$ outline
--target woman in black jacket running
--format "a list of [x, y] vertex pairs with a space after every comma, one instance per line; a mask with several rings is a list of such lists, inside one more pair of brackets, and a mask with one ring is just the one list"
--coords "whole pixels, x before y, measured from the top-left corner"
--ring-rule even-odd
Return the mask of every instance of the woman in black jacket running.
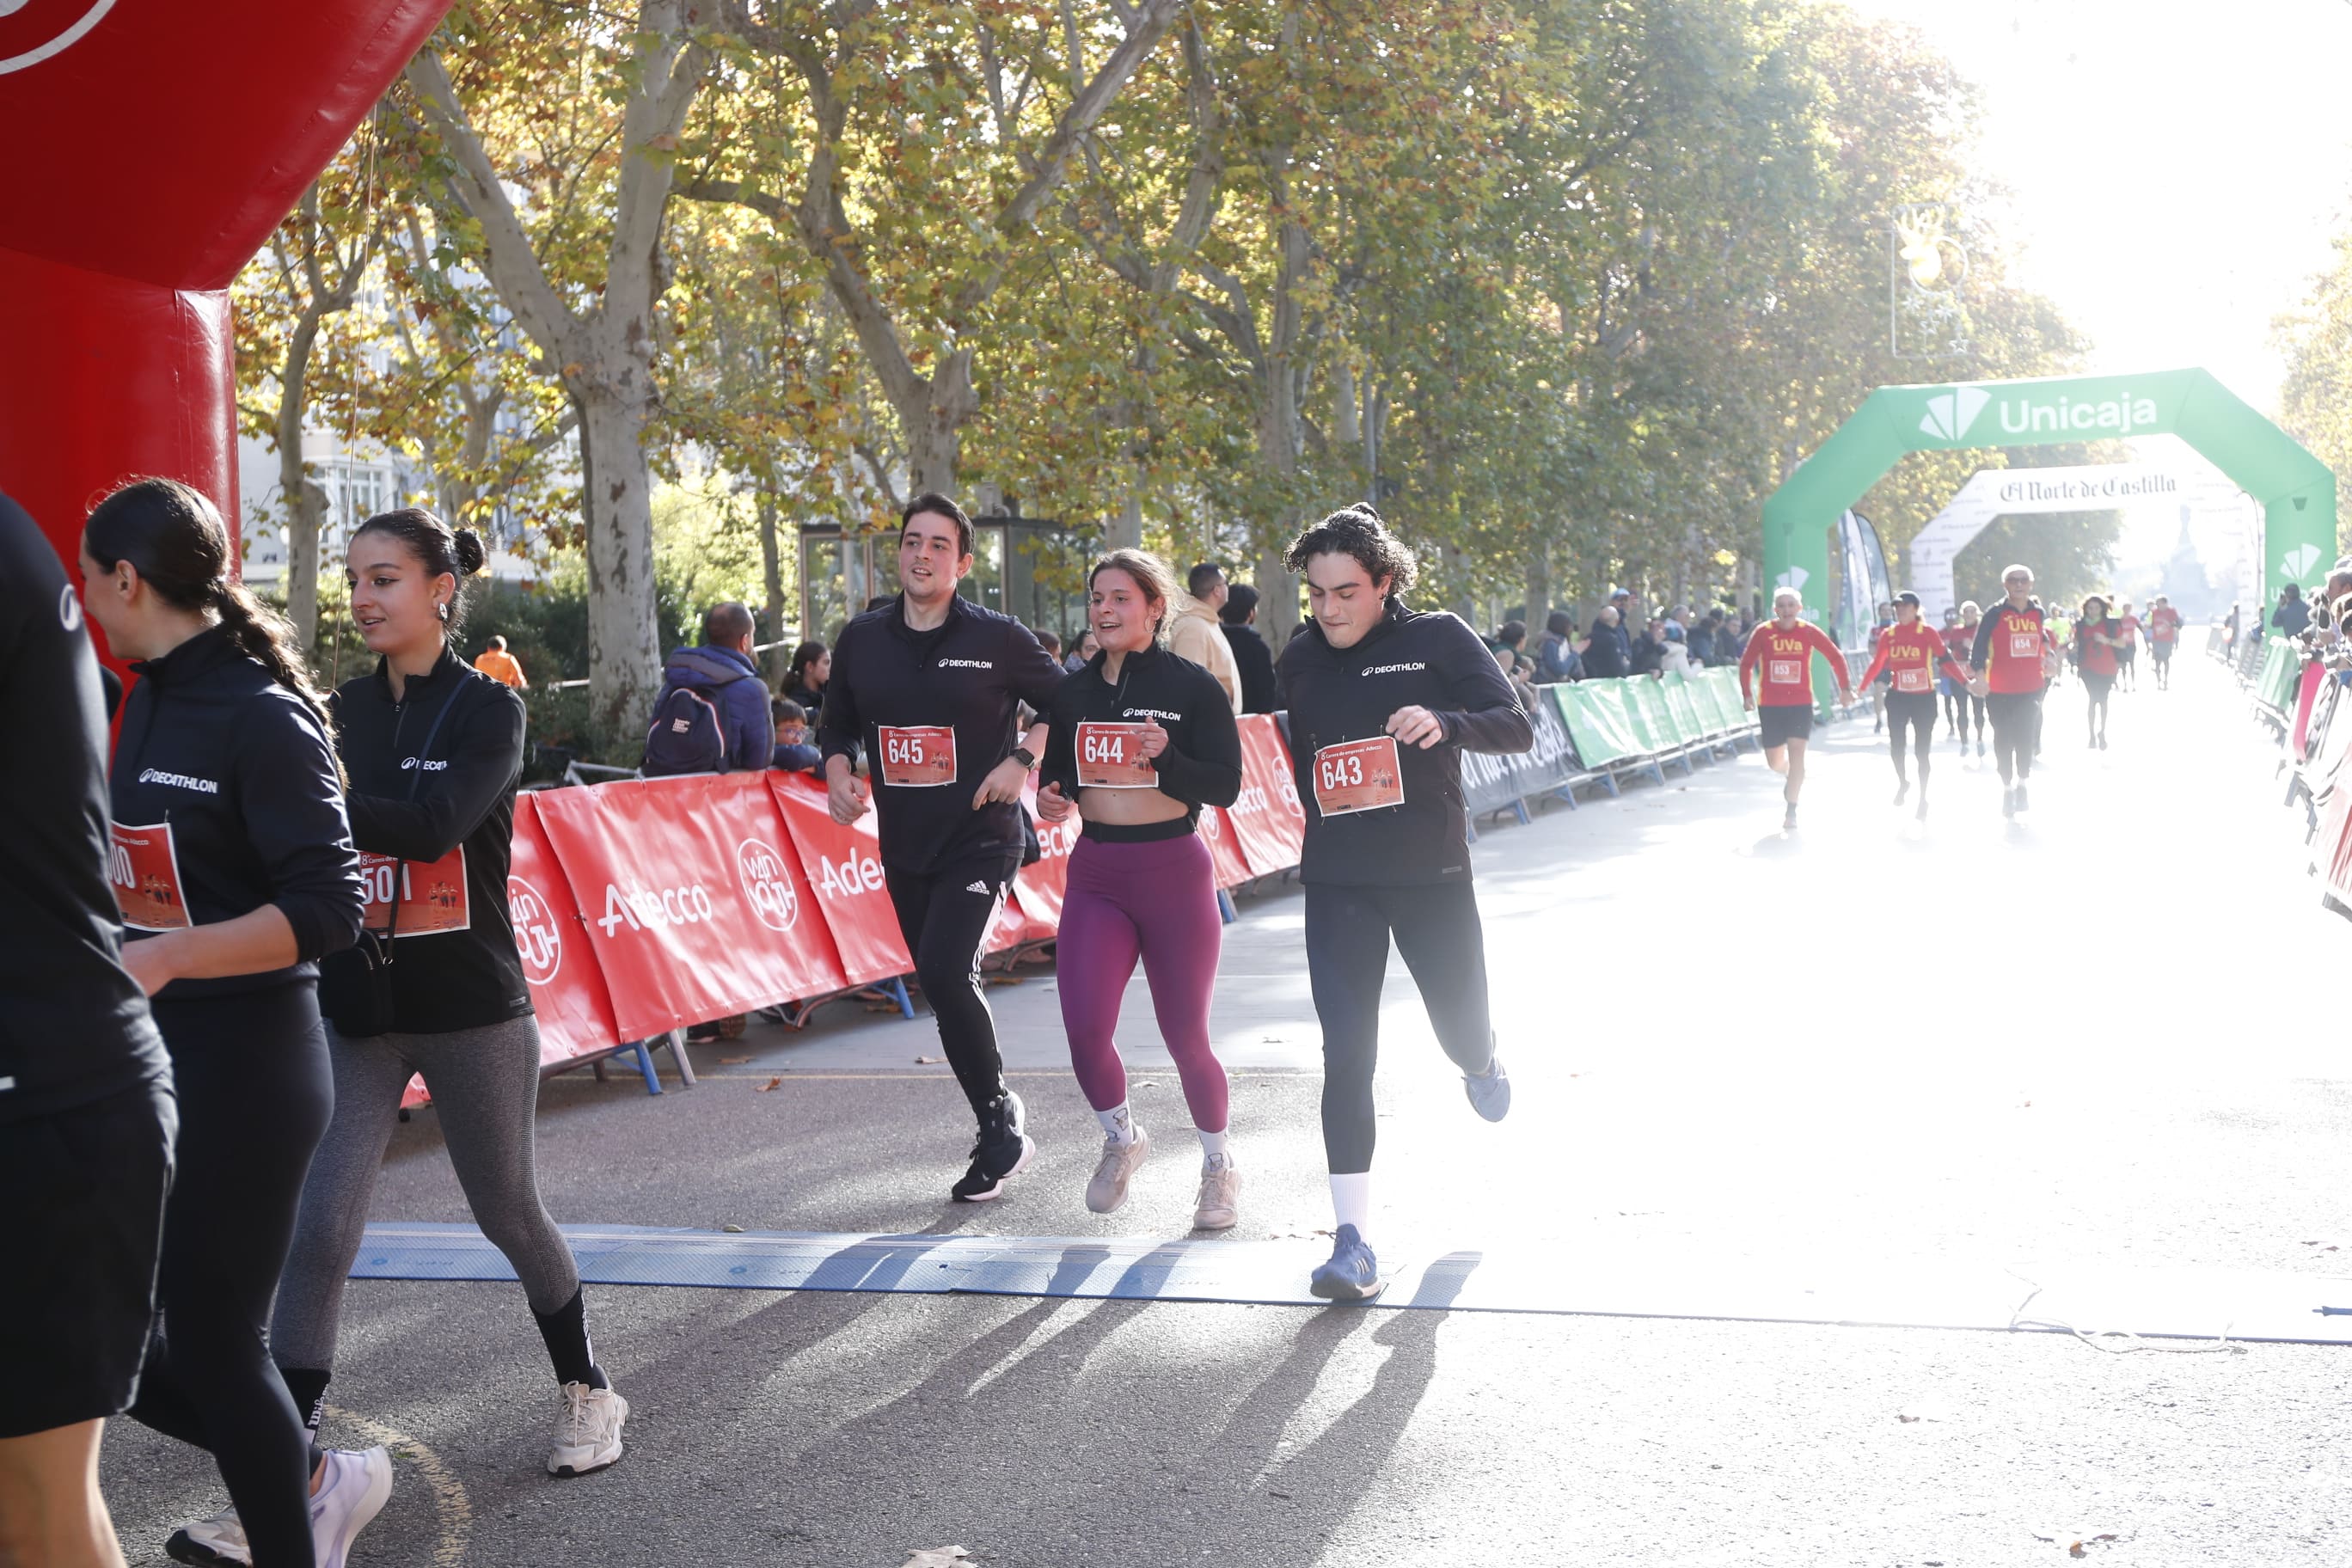
[[1499, 1121], [1509, 1108], [1509, 1085], [1493, 1048], [1481, 924], [1471, 880], [1460, 752], [1525, 752], [1533, 743], [1532, 725], [1494, 658], [1468, 626], [1451, 614], [1410, 612], [1398, 598], [1414, 584], [1415, 559], [1367, 505], [1331, 514], [1291, 544], [1285, 563], [1306, 575], [1314, 623], [1286, 647], [1279, 666], [1288, 709], [1293, 766], [1307, 820], [1301, 868], [1310, 986], [1324, 1037], [1323, 1124], [1337, 1222], [1334, 1255], [1312, 1279], [1315, 1294], [1335, 1300], [1367, 1300], [1382, 1287], [1373, 1250], [1365, 1239], [1374, 1137], [1373, 1079], [1381, 986], [1391, 936], [1414, 977], [1442, 1047], [1463, 1071], [1466, 1094], [1482, 1118]]
[[[315, 1507], [305, 1427], [266, 1350], [268, 1312], [288, 1253], [305, 1173], [329, 1118], [332, 1095], [316, 989], [319, 959], [352, 945], [360, 927], [362, 891], [324, 711], [287, 626], [231, 580], [227, 531], [209, 500], [177, 481], [143, 479], [101, 500], [85, 524], [80, 563], [89, 613], [141, 678], [127, 698], [110, 781], [112, 878], [130, 937], [123, 963], [145, 991], [171, 1056], [181, 1123], [159, 1272], [163, 1336], [142, 1376], [133, 1417], [214, 1453], [245, 1530], [243, 1560], [262, 1565], [338, 1563], [349, 1533], [383, 1504], [391, 1472], [383, 1449], [335, 1457], [320, 1476]], [[184, 1533], [170, 1543], [174, 1557], [192, 1558]], [[325, 1525], [313, 1552], [314, 1510]]]
[[526, 710], [520, 697], [457, 658], [458, 583], [485, 562], [479, 538], [414, 508], [368, 519], [347, 547], [352, 616], [380, 664], [337, 690], [332, 703], [341, 760], [350, 775], [349, 813], [369, 899], [361, 949], [327, 966], [321, 984], [334, 1084], [334, 1115], [311, 1166], [271, 1330], [271, 1349], [314, 1432], [331, 1376], [344, 1283], [362, 1240], [373, 1188], [410, 1076], [424, 1075], [454, 1167], [477, 1223], [516, 1268], [562, 1385], [549, 1471], [578, 1475], [617, 1460], [626, 1406], [593, 1361], [574, 1258], [541, 1202], [533, 1161], [540, 1041], [512, 932], [507, 893], [514, 793], [521, 767]]

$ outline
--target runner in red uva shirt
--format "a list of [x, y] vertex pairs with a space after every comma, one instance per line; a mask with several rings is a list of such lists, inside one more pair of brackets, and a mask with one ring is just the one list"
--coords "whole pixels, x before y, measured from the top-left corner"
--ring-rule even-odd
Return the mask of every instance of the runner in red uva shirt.
[[2122, 652], [2128, 636], [2122, 622], [2109, 616], [2106, 601], [2095, 594], [2084, 600], [2075, 629], [2074, 658], [2088, 695], [2088, 742], [2091, 749], [2106, 750], [2105, 731], [2109, 697], [2117, 683], [2119, 671], [2123, 667]]
[[1906, 730], [1915, 731], [1920, 790], [1916, 816], [1924, 821], [1927, 815], [1927, 785], [1931, 769], [1930, 749], [1937, 719], [1936, 678], [1938, 672], [1964, 683], [1967, 675], [1953, 659], [1940, 635], [1922, 621], [1918, 595], [1907, 590], [1895, 596], [1895, 623], [1880, 632], [1872, 662], [1861, 683], [1868, 689], [1883, 673], [1892, 673], [1893, 682], [1886, 704], [1892, 758], [1899, 781], [1894, 805], [1902, 805], [1910, 789], [1905, 753]]
[[2118, 687], [2125, 691], [2136, 690], [2136, 658], [2138, 637], [2145, 625], [2141, 617], [2135, 614], [2132, 601], [2122, 600], [2115, 610], [2119, 636], [2115, 649], [2118, 671]]
[[2153, 668], [2158, 690], [2168, 689], [2169, 666], [2183, 623], [2183, 616], [2169, 603], [2168, 596], [2158, 594], [2152, 602], [2147, 622]]
[[2023, 564], [2011, 564], [2001, 575], [2006, 595], [1980, 622], [1969, 658], [1973, 682], [1982, 681], [1993, 730], [1995, 758], [2004, 785], [2003, 816], [2011, 816], [2028, 807], [2028, 786], [2039, 731], [2040, 702], [2048, 682], [2050, 659], [2054, 651], [2040, 603], [2032, 597], [2033, 573]]
[[[1801, 597], [1795, 589], [1783, 587], [1774, 595], [1774, 618], [1755, 629], [1740, 659], [1738, 674], [1744, 707], [1759, 714], [1759, 737], [1771, 768], [1786, 777], [1784, 830], [1793, 830], [1805, 774], [1805, 754], [1812, 721], [1811, 656], [1817, 652], [1828, 658], [1837, 679], [1841, 700], [1852, 700], [1843, 653], [1824, 632], [1801, 618]], [[1759, 687], [1751, 689], [1750, 675], [1761, 674]]]

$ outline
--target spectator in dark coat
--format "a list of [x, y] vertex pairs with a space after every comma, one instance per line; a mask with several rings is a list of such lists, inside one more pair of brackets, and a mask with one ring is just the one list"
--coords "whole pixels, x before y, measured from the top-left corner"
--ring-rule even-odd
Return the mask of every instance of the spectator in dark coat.
[[2308, 607], [2304, 602], [2300, 586], [2290, 583], [2281, 590], [2280, 601], [2270, 620], [2270, 626], [2289, 637], [2297, 636], [2309, 626], [2311, 618]]
[[1239, 674], [1243, 713], [1275, 712], [1282, 707], [1273, 653], [1254, 626], [1260, 600], [1256, 589], [1243, 584], [1227, 584], [1227, 597], [1217, 612], [1223, 635], [1231, 647]]
[[1661, 672], [1665, 656], [1666, 628], [1663, 619], [1653, 617], [1647, 621], [1643, 634], [1635, 639], [1628, 674], [1639, 676], [1655, 676]]
[[1629, 673], [1630, 662], [1620, 641], [1619, 611], [1612, 605], [1602, 607], [1592, 625], [1589, 643], [1582, 655], [1586, 677], [1590, 679], [1622, 677]]
[[1546, 634], [1539, 642], [1536, 659], [1538, 682], [1549, 684], [1574, 681], [1583, 678], [1584, 669], [1574, 638], [1572, 619], [1566, 612], [1553, 611], [1548, 616]]
[[1702, 668], [1710, 666], [1716, 662], [1716, 630], [1720, 619], [1717, 612], [1709, 611], [1689, 628], [1686, 644], [1690, 659], [1694, 665]]
[[740, 603], [726, 602], [710, 606], [703, 619], [703, 646], [673, 649], [665, 664], [663, 687], [656, 700], [656, 708], [679, 687], [697, 691], [716, 709], [724, 752], [723, 771], [764, 770], [771, 765], [775, 743], [768, 690], [752, 655], [753, 621], [750, 611]]

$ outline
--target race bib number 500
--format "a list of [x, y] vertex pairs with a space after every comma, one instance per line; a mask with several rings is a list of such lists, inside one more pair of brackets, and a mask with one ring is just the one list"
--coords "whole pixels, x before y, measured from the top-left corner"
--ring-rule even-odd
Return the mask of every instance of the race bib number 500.
[[1077, 724], [1074, 736], [1079, 785], [1088, 788], [1156, 788], [1158, 782], [1156, 770], [1141, 752], [1141, 742], [1148, 725], [1089, 721]]
[[880, 727], [878, 732], [882, 777], [886, 784], [901, 787], [935, 787], [953, 784], [957, 775], [954, 731], [949, 726]]
[[1312, 781], [1318, 811], [1325, 818], [1403, 805], [1399, 749], [1394, 737], [1385, 735], [1374, 739], [1338, 743], [1319, 749], [1314, 755]]
[[137, 931], [156, 931], [183, 929], [191, 925], [177, 868], [171, 826], [166, 824], [134, 828], [110, 822], [109, 877], [125, 925]]

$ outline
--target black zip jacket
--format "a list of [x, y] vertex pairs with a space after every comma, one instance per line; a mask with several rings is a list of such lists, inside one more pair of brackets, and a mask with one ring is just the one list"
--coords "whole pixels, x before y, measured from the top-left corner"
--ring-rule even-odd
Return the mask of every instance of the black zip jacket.
[[[173, 981], [156, 994], [157, 1003], [247, 992], [316, 978], [320, 958], [353, 945], [364, 898], [330, 742], [310, 709], [236, 647], [224, 628], [215, 626], [159, 658], [130, 666], [141, 678], [123, 703], [121, 736], [110, 775], [110, 805], [115, 823], [126, 831], [168, 826], [186, 919], [192, 924], [218, 923], [273, 903], [285, 916], [296, 939], [299, 962], [282, 970], [247, 975]], [[152, 933], [134, 929], [126, 933], [134, 942]]]
[[[1411, 886], [1468, 881], [1471, 876], [1459, 752], [1526, 752], [1534, 743], [1533, 726], [1492, 654], [1466, 625], [1449, 612], [1412, 613], [1391, 597], [1383, 616], [1353, 647], [1335, 650], [1315, 622], [1288, 643], [1280, 660], [1296, 783], [1307, 820], [1301, 880], [1349, 886]], [[1314, 755], [1323, 746], [1381, 736], [1393, 712], [1409, 705], [1427, 708], [1443, 724], [1443, 741], [1431, 748], [1399, 745], [1403, 805], [1325, 819], [1318, 810], [1313, 785]]]
[[1273, 652], [1255, 626], [1226, 624], [1221, 628], [1233, 652], [1239, 675], [1243, 713], [1275, 712], [1282, 706]]
[[[412, 875], [462, 847], [467, 923], [464, 929], [417, 934], [396, 931], [391, 973], [394, 1033], [442, 1033], [500, 1023], [533, 1011], [512, 933], [507, 887], [510, 861], [514, 795], [522, 767], [526, 710], [520, 694], [473, 669], [446, 649], [429, 675], [407, 677], [404, 699], [394, 701], [385, 667], [347, 683], [334, 694], [340, 749], [350, 779], [349, 815], [357, 848], [412, 862]], [[352, 1016], [361, 975], [349, 963], [330, 965], [321, 988], [321, 1010], [339, 1024]], [[444, 705], [456, 703], [425, 754], [418, 753]]]
[[120, 963], [121, 930], [116, 902], [107, 879], [106, 722], [100, 675], [79, 600], [47, 541], [16, 502], [0, 495], [0, 730], [12, 739], [0, 754], [0, 1127], [77, 1108], [147, 1083], [168, 1080], [169, 1066], [144, 996]]
[[[835, 647], [817, 737], [824, 755], [856, 758], [862, 745], [869, 758], [883, 864], [891, 870], [922, 877], [971, 860], [1022, 853], [1025, 813], [1017, 802], [974, 809], [972, 800], [982, 781], [1014, 749], [1018, 707], [1024, 702], [1041, 713], [1048, 710], [1066, 673], [1017, 620], [956, 596], [941, 626], [919, 633], [906, 624], [902, 596], [849, 621]], [[955, 782], [940, 786], [898, 786], [884, 782], [878, 732], [884, 728], [949, 727], [954, 731]]]
[[1041, 787], [1059, 783], [1066, 798], [1076, 803], [1080, 792], [1075, 735], [1079, 722], [1138, 723], [1156, 721], [1170, 735], [1169, 746], [1153, 762], [1160, 792], [1187, 805], [1186, 824], [1197, 826], [1202, 805], [1230, 806], [1238, 796], [1243, 763], [1237, 724], [1223, 686], [1202, 667], [1155, 644], [1126, 656], [1116, 686], [1104, 674], [1107, 655], [1098, 651], [1079, 672], [1066, 676], [1045, 713], [1050, 727], [1040, 778]]

